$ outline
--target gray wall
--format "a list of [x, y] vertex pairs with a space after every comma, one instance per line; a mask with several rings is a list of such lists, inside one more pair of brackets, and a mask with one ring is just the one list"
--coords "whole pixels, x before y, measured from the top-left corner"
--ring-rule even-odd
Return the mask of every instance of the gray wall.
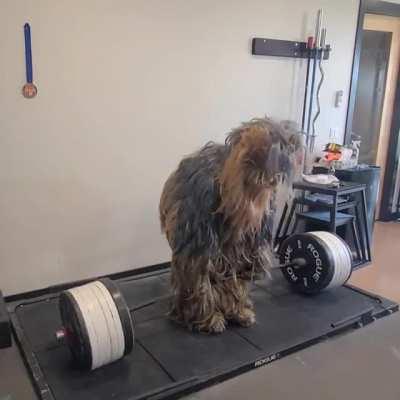
[[[0, 49], [1, 53], [0, 94], [0, 287], [8, 294], [43, 287], [51, 284], [163, 262], [169, 259], [169, 250], [159, 228], [157, 208], [162, 185], [181, 157], [209, 140], [223, 140], [226, 132], [243, 120], [267, 114], [275, 117], [300, 119], [304, 66], [304, 62], [285, 59], [258, 58], [250, 56], [250, 39], [254, 36], [300, 40], [313, 33], [316, 9], [323, 6], [327, 17], [328, 39], [334, 49], [331, 60], [326, 64], [327, 79], [322, 95], [323, 111], [318, 127], [321, 143], [327, 140], [330, 128], [337, 130], [337, 139], [342, 140], [347, 105], [334, 109], [334, 92], [341, 89], [348, 93], [358, 4], [357, 0], [282, 0], [278, 1], [260, 0], [68, 0], [2, 0], [0, 7]], [[35, 100], [25, 100], [20, 91], [25, 79], [24, 63], [23, 24], [28, 21], [32, 25], [34, 72], [39, 94]]]

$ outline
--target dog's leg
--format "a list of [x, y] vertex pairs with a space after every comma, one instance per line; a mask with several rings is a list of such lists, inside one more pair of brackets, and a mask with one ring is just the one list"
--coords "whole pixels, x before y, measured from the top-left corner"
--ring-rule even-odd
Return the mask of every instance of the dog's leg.
[[171, 317], [183, 324], [191, 330], [209, 333], [220, 333], [224, 331], [226, 326], [226, 321], [224, 315], [219, 308], [215, 296], [214, 286], [211, 282], [208, 270], [208, 265], [203, 263], [208, 260], [194, 259], [187, 259], [183, 260], [178, 257], [174, 257], [172, 263], [172, 285], [174, 290], [174, 294], [172, 302]]
[[218, 296], [220, 307], [223, 312], [226, 319], [237, 323], [244, 327], [248, 327], [254, 324], [256, 320], [252, 302], [248, 295], [248, 286], [246, 281], [233, 277], [223, 281], [217, 286]]

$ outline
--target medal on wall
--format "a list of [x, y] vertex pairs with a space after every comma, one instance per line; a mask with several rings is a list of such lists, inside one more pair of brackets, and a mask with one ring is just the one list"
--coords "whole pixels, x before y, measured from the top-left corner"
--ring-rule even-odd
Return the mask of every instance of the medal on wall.
[[37, 87], [33, 83], [33, 72], [32, 61], [31, 38], [31, 33], [30, 26], [27, 22], [24, 26], [25, 48], [26, 75], [26, 83], [22, 89], [23, 96], [26, 98], [34, 98], [37, 94]]

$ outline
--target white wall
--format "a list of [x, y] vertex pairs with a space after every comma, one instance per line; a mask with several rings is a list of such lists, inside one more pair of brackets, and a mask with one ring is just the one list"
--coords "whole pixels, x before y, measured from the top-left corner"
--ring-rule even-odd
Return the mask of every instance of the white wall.
[[[162, 185], [181, 157], [210, 139], [223, 140], [225, 133], [241, 121], [266, 114], [281, 118], [300, 118], [303, 83], [304, 62], [285, 59], [251, 57], [250, 41], [253, 36], [299, 40], [313, 33], [316, 9], [323, 6], [327, 17], [328, 39], [334, 48], [331, 60], [326, 65], [327, 80], [323, 92], [323, 111], [318, 127], [325, 142], [330, 126], [339, 130], [339, 141], [345, 125], [346, 103], [339, 110], [333, 107], [334, 91], [342, 89], [348, 94], [358, 4], [358, 0], [282, 0], [278, 1], [258, 0], [113, 0], [2, 0], [0, 7], [0, 186], [0, 286], [6, 294], [39, 288], [52, 284], [163, 262], [169, 259], [169, 249], [160, 233], [157, 208]], [[23, 32], [24, 22], [31, 22], [33, 42], [34, 77], [40, 93], [35, 100], [25, 100], [20, 91], [25, 79]]]

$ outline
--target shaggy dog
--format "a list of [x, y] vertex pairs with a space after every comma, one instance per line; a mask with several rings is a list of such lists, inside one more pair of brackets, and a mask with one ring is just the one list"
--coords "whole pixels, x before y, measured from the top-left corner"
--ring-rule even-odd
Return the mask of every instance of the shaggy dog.
[[252, 303], [248, 296], [247, 282], [266, 270], [270, 263], [268, 255], [272, 253], [271, 244], [275, 210], [274, 201], [277, 189], [283, 182], [289, 183], [296, 168], [295, 154], [301, 146], [300, 137], [289, 124], [279, 124], [269, 119], [255, 119], [234, 130], [228, 135], [225, 144], [208, 143], [199, 151], [183, 159], [174, 173], [170, 176], [165, 184], [160, 202], [160, 222], [172, 250], [172, 280], [173, 294], [171, 316], [192, 330], [213, 333], [221, 333], [229, 320], [246, 327], [256, 322]]

